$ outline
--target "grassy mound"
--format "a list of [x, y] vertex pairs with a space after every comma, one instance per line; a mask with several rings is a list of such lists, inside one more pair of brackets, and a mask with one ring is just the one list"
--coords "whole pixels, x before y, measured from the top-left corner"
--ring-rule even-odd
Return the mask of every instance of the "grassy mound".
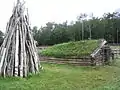
[[58, 44], [46, 49], [41, 52], [41, 54], [45, 56], [56, 57], [60, 58], [75, 57], [81, 57], [86, 56], [92, 53], [94, 49], [95, 50], [97, 48], [98, 44], [98, 40], [86, 40], [84, 41], [70, 42], [68, 43]]

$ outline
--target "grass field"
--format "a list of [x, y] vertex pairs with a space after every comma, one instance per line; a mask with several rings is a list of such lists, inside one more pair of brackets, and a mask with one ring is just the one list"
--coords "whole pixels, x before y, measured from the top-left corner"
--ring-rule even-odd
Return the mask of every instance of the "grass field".
[[0, 90], [120, 90], [120, 60], [117, 60], [117, 63], [111, 66], [97, 67], [84, 67], [68, 65], [62, 65], [42, 63], [42, 66], [45, 68], [37, 75], [35, 75], [31, 76], [31, 75], [27, 78], [21, 79], [23, 78], [0, 78]]
[[98, 46], [98, 40], [85, 40], [83, 41], [71, 42], [67, 43], [59, 44], [53, 46], [42, 51], [41, 54], [45, 56], [55, 57], [64, 58], [69, 57], [70, 59], [70, 56], [80, 57], [90, 55]]

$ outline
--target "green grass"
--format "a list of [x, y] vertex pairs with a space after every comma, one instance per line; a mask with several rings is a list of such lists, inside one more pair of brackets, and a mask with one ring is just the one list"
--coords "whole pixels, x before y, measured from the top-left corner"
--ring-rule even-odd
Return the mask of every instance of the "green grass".
[[70, 59], [71, 56], [75, 57], [73, 56], [77, 57], [81, 57], [90, 55], [98, 46], [98, 40], [84, 40], [86, 41], [82, 41], [72, 42], [66, 43], [55, 45], [42, 51], [41, 52], [42, 55], [47, 56], [54, 57], [65, 58], [69, 57]]
[[0, 90], [120, 90], [120, 60], [118, 60], [116, 64], [111, 66], [97, 67], [84, 67], [78, 66], [66, 65], [62, 65], [52, 64], [42, 63], [42, 66], [45, 68], [37, 75], [30, 76], [27, 78], [23, 78], [25, 79], [19, 78], [0, 78]]

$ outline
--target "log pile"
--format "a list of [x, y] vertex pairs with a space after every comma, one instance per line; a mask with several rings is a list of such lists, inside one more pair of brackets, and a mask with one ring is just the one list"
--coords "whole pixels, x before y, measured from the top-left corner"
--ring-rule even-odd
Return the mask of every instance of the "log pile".
[[26, 76], [30, 73], [37, 73], [39, 70], [39, 66], [40, 66], [37, 53], [35, 42], [32, 36], [32, 31], [29, 24], [29, 15], [25, 15], [24, 12], [25, 12], [24, 3], [23, 3], [18, 0], [17, 1], [17, 3], [13, 10], [13, 13], [6, 27], [6, 32], [4, 40], [2, 45], [0, 49], [0, 75], [5, 77], [6, 76], [12, 76], [19, 77], [17, 76], [24, 77], [28, 77]]

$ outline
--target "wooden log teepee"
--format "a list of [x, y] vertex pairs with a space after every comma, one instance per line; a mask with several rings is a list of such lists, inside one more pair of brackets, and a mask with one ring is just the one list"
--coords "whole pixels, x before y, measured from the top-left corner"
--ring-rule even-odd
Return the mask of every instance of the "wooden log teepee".
[[39, 70], [39, 66], [40, 66], [37, 53], [35, 42], [32, 36], [32, 32], [29, 23], [29, 18], [28, 14], [26, 15], [23, 13], [25, 12], [24, 3], [20, 2], [20, 0], [17, 0], [17, 3], [13, 10], [13, 13], [6, 27], [6, 32], [4, 40], [2, 46], [1, 44], [0, 53], [0, 75], [3, 76], [16, 76], [25, 77], [29, 74], [27, 73], [37, 73]]

